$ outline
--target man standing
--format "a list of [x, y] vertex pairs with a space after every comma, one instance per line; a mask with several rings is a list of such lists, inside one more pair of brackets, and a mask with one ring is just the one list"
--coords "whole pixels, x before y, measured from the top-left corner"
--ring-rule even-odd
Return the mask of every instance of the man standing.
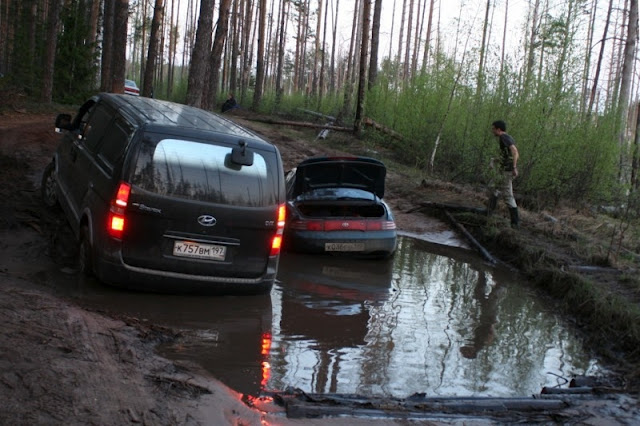
[[[514, 140], [510, 135], [506, 133], [506, 123], [500, 119], [492, 123], [492, 133], [498, 138], [501, 155], [500, 167], [501, 185], [499, 189], [502, 194], [503, 198], [509, 209], [511, 220], [511, 226], [517, 228], [519, 224], [519, 219], [518, 208], [513, 193], [513, 187], [512, 182], [518, 175], [517, 163], [519, 158], [519, 154]], [[495, 200], [493, 203], [495, 208]]]

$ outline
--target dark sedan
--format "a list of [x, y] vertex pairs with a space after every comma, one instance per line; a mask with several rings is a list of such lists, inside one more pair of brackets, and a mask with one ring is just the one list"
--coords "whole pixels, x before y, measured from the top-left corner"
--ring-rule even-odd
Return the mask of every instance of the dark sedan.
[[389, 206], [383, 201], [386, 172], [386, 168], [382, 162], [372, 158], [359, 157], [316, 157], [305, 160], [287, 174], [286, 178], [287, 192], [287, 220], [284, 233], [283, 248], [289, 251], [308, 253], [320, 253], [369, 257], [391, 257], [395, 251], [397, 238], [395, 221]]

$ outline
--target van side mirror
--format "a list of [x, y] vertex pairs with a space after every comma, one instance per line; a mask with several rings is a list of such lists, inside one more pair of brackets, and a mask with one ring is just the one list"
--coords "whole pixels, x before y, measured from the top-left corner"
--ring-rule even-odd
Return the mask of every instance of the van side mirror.
[[238, 142], [238, 146], [232, 147], [231, 162], [235, 164], [245, 166], [249, 166], [253, 165], [254, 157], [254, 152], [248, 149], [246, 141], [242, 140]]
[[72, 126], [71, 121], [72, 118], [70, 114], [68, 114], [62, 113], [64, 114], [59, 114], [56, 118], [55, 122], [55, 126], [56, 132], [60, 133], [62, 129], [63, 130], [72, 130]]

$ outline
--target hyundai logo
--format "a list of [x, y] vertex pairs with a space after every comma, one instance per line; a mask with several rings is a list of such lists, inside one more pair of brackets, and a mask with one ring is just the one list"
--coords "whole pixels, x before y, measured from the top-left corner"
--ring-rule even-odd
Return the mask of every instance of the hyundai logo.
[[197, 220], [200, 225], [208, 227], [213, 226], [217, 223], [217, 221], [213, 216], [209, 215], [200, 215]]
[[347, 222], [344, 222], [340, 225], [344, 228], [347, 228], [351, 225]]

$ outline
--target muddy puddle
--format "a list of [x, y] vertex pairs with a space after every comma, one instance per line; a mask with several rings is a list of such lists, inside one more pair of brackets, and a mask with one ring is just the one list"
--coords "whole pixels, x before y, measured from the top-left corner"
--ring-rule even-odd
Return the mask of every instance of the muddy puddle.
[[279, 278], [270, 295], [227, 297], [172, 296], [123, 292], [83, 279], [71, 293], [80, 303], [103, 312], [127, 315], [177, 330], [178, 339], [159, 347], [159, 352], [168, 358], [198, 363], [230, 387], [246, 395], [256, 396], [269, 391], [296, 389], [312, 393], [348, 393], [368, 396], [404, 398], [415, 393], [424, 393], [428, 396], [528, 396], [539, 393], [544, 386], [565, 386], [574, 375], [601, 373], [599, 363], [587, 353], [574, 329], [557, 315], [552, 302], [539, 297], [515, 275], [489, 266], [469, 250], [441, 246], [405, 236], [400, 238], [397, 254], [390, 261], [369, 261], [285, 253], [281, 259]]

